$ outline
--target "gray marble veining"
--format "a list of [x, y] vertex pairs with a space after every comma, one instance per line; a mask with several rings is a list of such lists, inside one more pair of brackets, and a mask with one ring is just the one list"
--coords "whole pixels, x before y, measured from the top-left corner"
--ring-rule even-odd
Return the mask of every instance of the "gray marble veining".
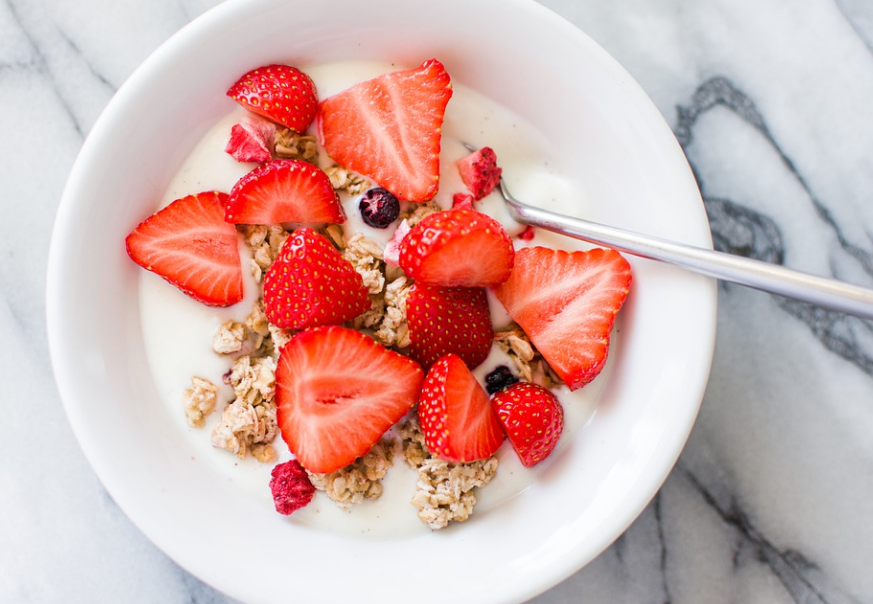
[[[677, 466], [653, 501], [627, 532], [589, 566], [534, 600], [537, 604], [598, 603], [682, 604], [743, 602], [839, 604], [873, 603], [873, 341], [870, 322], [726, 284], [720, 288], [719, 333], [712, 375], [697, 424]], [[50, 373], [44, 321], [45, 270], [51, 224], [67, 175], [85, 136], [116, 89], [154, 47], [219, 0], [6, 0], [0, 3], [0, 176], [3, 216], [0, 222], [0, 365], [9, 377], [0, 398], [5, 436], [0, 443], [0, 602], [230, 602], [227, 598], [179, 568], [142, 536], [108, 496], [84, 459], [67, 422]], [[694, 3], [680, 0], [542, 1], [596, 39], [631, 72], [655, 101], [683, 147], [700, 185], [717, 248], [864, 285], [873, 286], [873, 5], [867, 0], [710, 0]]]

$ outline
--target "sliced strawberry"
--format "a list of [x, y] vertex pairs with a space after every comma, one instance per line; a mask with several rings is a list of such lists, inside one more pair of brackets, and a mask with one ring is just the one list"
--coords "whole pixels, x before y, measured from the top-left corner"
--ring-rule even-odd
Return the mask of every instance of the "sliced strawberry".
[[513, 265], [514, 252], [510, 238], [500, 223], [485, 214], [470, 209], [453, 209], [428, 215], [419, 222], [403, 240], [400, 246], [400, 267], [414, 280], [433, 285], [473, 287], [497, 285], [508, 278]]
[[489, 397], [462, 360], [458, 356], [450, 354], [438, 360], [429, 370], [422, 386], [418, 407], [419, 423], [425, 439], [425, 445], [432, 454], [451, 462], [467, 462], [488, 458], [496, 452], [505, 437], [500, 421], [490, 403]]
[[369, 451], [389, 428], [402, 418], [414, 405], [418, 397], [423, 373], [417, 363], [397, 353], [388, 350], [363, 333], [337, 326], [312, 329], [295, 335], [281, 350], [276, 372], [276, 388], [277, 420], [283, 438], [300, 463], [311, 472], [328, 473], [341, 469]]
[[268, 270], [264, 278], [263, 296], [265, 313], [270, 322], [282, 328], [301, 329], [322, 325], [338, 325], [357, 316], [370, 309], [371, 301], [361, 276], [325, 237], [310, 228], [306, 227], [295, 230], [284, 242], [275, 261]]
[[224, 151], [240, 162], [253, 162], [262, 163], [268, 161], [272, 158], [272, 143], [276, 128], [275, 124], [267, 120], [247, 114], [241, 118], [240, 122], [232, 127], [229, 140]]
[[461, 358], [471, 370], [484, 361], [489, 354], [494, 336], [486, 294], [484, 288], [466, 288], [462, 287], [444, 288], [416, 283], [409, 290], [407, 301], [407, 320], [410, 338], [409, 355], [424, 367], [429, 367], [438, 359], [451, 352]]
[[295, 67], [274, 64], [258, 68], [245, 74], [228, 90], [227, 94], [246, 109], [283, 125], [299, 133], [303, 133], [315, 118], [318, 102], [316, 88], [310, 77]]
[[632, 279], [630, 265], [617, 251], [597, 248], [587, 252], [569, 252], [538, 247], [519, 249], [511, 276], [505, 283], [493, 288], [493, 292], [509, 314], [521, 327], [546, 360], [571, 389], [581, 388], [598, 374], [606, 361], [611, 331], [617, 314], [628, 294]]
[[371, 179], [403, 200], [423, 202], [433, 198], [438, 189], [441, 130], [446, 106], [452, 94], [450, 78], [440, 61], [432, 59], [413, 69], [389, 73], [358, 84], [321, 102], [318, 115], [323, 146], [334, 161]]
[[216, 191], [208, 191], [178, 199], [139, 224], [126, 238], [127, 251], [132, 260], [144, 268], [159, 275], [194, 299], [212, 306], [228, 306], [239, 302], [243, 296], [243, 277], [236, 229], [224, 221], [224, 211], [227, 195]]
[[226, 210], [225, 220], [232, 224], [325, 223], [342, 223], [345, 219], [338, 197], [326, 173], [316, 166], [300, 160], [288, 159], [277, 159], [256, 168], [241, 178], [232, 188]]
[[495, 152], [489, 147], [484, 147], [475, 151], [458, 161], [457, 164], [462, 180], [473, 195], [474, 200], [479, 200], [490, 194], [499, 183], [502, 175], [502, 169], [497, 166], [497, 160]]
[[530, 467], [540, 462], [551, 454], [558, 441], [563, 429], [563, 410], [556, 396], [549, 390], [537, 384], [529, 382], [518, 382], [496, 393], [491, 400], [498, 417], [513, 447], [525, 467]]

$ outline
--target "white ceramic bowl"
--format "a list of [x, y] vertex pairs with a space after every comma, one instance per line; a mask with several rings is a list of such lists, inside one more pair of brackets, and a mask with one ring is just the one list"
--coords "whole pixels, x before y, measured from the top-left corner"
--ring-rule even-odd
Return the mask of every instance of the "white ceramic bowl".
[[190, 24], [155, 52], [121, 88], [89, 135], [71, 176], [55, 223], [48, 277], [48, 322], [53, 365], [69, 418], [86, 454], [111, 495], [145, 534], [182, 566], [219, 589], [245, 602], [452, 602], [503, 603], [524, 601], [566, 578], [605, 549], [645, 507], [672, 468], [695, 419], [708, 374], [714, 341], [716, 296], [713, 282], [655, 263], [633, 259], [635, 286], [620, 318], [621, 337], [594, 416], [524, 492], [451, 530], [389, 538], [356, 536], [289, 522], [218, 474], [192, 462], [191, 434], [157, 401], [140, 330], [139, 271], [124, 254], [123, 237], [152, 210], [185, 156], [213, 123], [232, 109], [223, 93], [241, 72], [274, 61], [301, 65], [369, 58], [413, 67], [430, 56], [442, 59], [455, 81], [501, 102], [540, 130], [556, 153], [577, 167], [590, 198], [585, 215], [596, 220], [704, 246], [711, 245], [706, 217], [693, 177], [670, 130], [648, 98], [620, 66], [577, 28], [529, 0], [353, 1], [230, 0]]

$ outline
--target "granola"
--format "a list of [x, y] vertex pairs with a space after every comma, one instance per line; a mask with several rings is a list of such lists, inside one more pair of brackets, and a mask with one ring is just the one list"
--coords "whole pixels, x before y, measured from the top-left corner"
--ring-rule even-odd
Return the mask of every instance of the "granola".
[[382, 480], [393, 461], [394, 449], [394, 441], [389, 438], [383, 438], [366, 454], [348, 466], [332, 473], [326, 474], [320, 474], [308, 472], [310, 479], [315, 488], [323, 492], [341, 508], [347, 510], [353, 505], [361, 503], [365, 499], [373, 500], [379, 498], [382, 493]]
[[235, 360], [231, 370], [228, 374], [225, 381], [232, 386], [237, 399], [253, 405], [259, 405], [265, 402], [271, 402], [275, 394], [275, 379], [276, 361], [272, 356], [252, 357], [248, 355], [242, 355]]
[[513, 323], [504, 330], [496, 331], [494, 335], [494, 340], [498, 347], [509, 356], [519, 373], [519, 377], [523, 380], [536, 383], [547, 388], [559, 387], [563, 382], [533, 345], [528, 337], [517, 324]]
[[241, 351], [248, 335], [246, 326], [242, 323], [234, 321], [229, 321], [220, 326], [214, 335], [212, 344], [214, 352], [224, 355], [231, 354]]
[[498, 461], [496, 457], [465, 463], [453, 463], [430, 455], [424, 442], [424, 438], [416, 418], [408, 418], [400, 427], [403, 456], [408, 466], [418, 469], [418, 479], [411, 503], [418, 511], [419, 518], [433, 530], [445, 528], [451, 522], [462, 522], [469, 518], [477, 501], [473, 489], [487, 485], [497, 473]]
[[334, 189], [339, 190], [344, 190], [350, 195], [358, 195], [370, 188], [370, 181], [362, 177], [358, 174], [344, 167], [337, 164], [333, 164], [325, 168], [325, 172], [328, 176]]
[[200, 377], [195, 376], [191, 378], [192, 386], [185, 390], [183, 394], [183, 402], [186, 418], [190, 427], [201, 428], [205, 425], [205, 417], [212, 413], [217, 403], [218, 387], [210, 381]]
[[282, 245], [290, 234], [280, 225], [246, 225], [243, 229], [244, 240], [246, 244], [252, 251], [252, 258], [250, 262], [250, 270], [256, 281], [260, 283], [264, 274], [275, 260]]
[[383, 290], [385, 284], [384, 267], [382, 249], [376, 241], [365, 237], [361, 233], [357, 233], [347, 240], [342, 251], [342, 256], [351, 263], [357, 273], [361, 275], [364, 285], [368, 290], [370, 294], [380, 294]]
[[318, 165], [319, 154], [317, 140], [315, 136], [300, 134], [288, 128], [277, 128], [273, 138], [275, 156], [279, 158], [295, 159]]
[[406, 207], [400, 214], [400, 220], [406, 220], [409, 227], [413, 227], [419, 223], [422, 219], [431, 214], [442, 211], [442, 208], [436, 202], [432, 202], [412, 204]]
[[404, 275], [400, 275], [385, 286], [383, 302], [384, 307], [383, 316], [378, 328], [373, 334], [375, 338], [387, 347], [397, 346], [399, 348], [405, 348], [409, 346], [410, 342], [407, 320], [406, 303], [413, 281]]
[[250, 451], [257, 445], [264, 445], [264, 448], [257, 449], [259, 459], [271, 460], [275, 459], [275, 452], [265, 453], [265, 449], [275, 438], [278, 432], [278, 427], [276, 419], [276, 407], [271, 403], [254, 405], [242, 399], [238, 398], [224, 408], [221, 420], [214, 428], [211, 437], [213, 446], [235, 453], [240, 458], [245, 458]]

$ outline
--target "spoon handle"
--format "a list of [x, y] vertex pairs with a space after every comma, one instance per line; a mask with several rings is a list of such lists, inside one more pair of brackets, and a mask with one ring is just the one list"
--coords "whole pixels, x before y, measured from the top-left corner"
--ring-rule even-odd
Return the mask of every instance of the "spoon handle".
[[737, 283], [767, 292], [807, 302], [867, 319], [873, 319], [873, 290], [789, 269], [778, 265], [689, 245], [681, 244], [543, 210], [513, 200], [507, 205], [516, 221], [638, 256], [667, 262], [703, 275]]

